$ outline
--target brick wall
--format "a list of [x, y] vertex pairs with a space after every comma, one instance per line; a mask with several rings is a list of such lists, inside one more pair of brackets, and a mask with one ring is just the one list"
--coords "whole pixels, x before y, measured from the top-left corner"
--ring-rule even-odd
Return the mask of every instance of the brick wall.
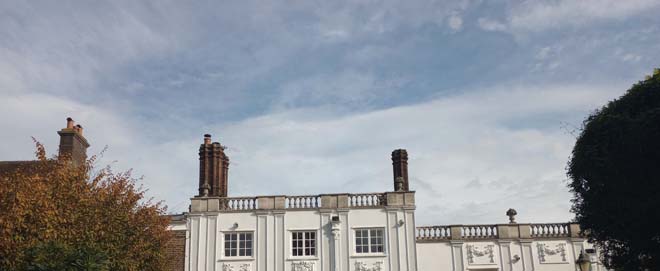
[[185, 252], [186, 230], [179, 230], [177, 231], [173, 231], [173, 237], [168, 243], [166, 249], [166, 254], [169, 261], [168, 265], [166, 270], [175, 271], [183, 271], [185, 263]]

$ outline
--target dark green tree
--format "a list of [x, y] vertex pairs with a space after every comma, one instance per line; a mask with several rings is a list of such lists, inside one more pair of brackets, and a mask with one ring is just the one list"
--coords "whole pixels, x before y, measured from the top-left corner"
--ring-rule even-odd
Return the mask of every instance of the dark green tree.
[[603, 263], [610, 268], [626, 270], [660, 270], [660, 70], [656, 69], [652, 75], [634, 85], [621, 97], [612, 101], [592, 114], [584, 121], [582, 130], [573, 149], [572, 156], [568, 164], [569, 187], [574, 194], [572, 210], [584, 233], [600, 250]]

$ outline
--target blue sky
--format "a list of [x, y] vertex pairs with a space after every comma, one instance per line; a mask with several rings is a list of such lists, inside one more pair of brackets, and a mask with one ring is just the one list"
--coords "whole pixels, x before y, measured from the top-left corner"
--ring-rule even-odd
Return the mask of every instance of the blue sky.
[[44, 2], [4, 1], [0, 4], [0, 110], [3, 132], [0, 136], [0, 160], [30, 159], [34, 150], [30, 135], [42, 141], [54, 154], [58, 139], [56, 133], [69, 115], [84, 126], [93, 154], [109, 146], [101, 162], [119, 169], [133, 169], [153, 198], [164, 201], [174, 213], [186, 210], [188, 198], [197, 193], [197, 149], [205, 132], [227, 146], [230, 159], [230, 195], [301, 194], [384, 191], [392, 189], [390, 153], [395, 148], [409, 149], [411, 188], [417, 190], [418, 224], [494, 223], [506, 221], [505, 211], [511, 207], [518, 209], [520, 221], [550, 222], [566, 221], [572, 218], [564, 168], [575, 140], [575, 130], [586, 116], [660, 65], [660, 2], [648, 0], [520, 1], [428, 1], [200, 1], [184, 3], [179, 1]]

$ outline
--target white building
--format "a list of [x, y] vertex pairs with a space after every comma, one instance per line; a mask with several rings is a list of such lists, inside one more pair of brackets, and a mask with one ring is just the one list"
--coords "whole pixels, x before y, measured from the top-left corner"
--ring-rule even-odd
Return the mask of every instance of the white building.
[[395, 191], [363, 194], [333, 194], [298, 196], [281, 196], [227, 197], [228, 159], [220, 143], [212, 143], [209, 134], [200, 147], [200, 172], [199, 195], [191, 199], [190, 211], [172, 221], [171, 230], [183, 233], [180, 241], [185, 244], [185, 251], [181, 251], [181, 266], [174, 266], [176, 270], [265, 271], [388, 271], [475, 270], [530, 271], [579, 270], [575, 263], [581, 250], [593, 260], [591, 270], [605, 270], [596, 260], [596, 252], [579, 234], [579, 225], [566, 223], [546, 224], [527, 224], [514, 222], [515, 211], [508, 213], [511, 223], [483, 225], [416, 226], [415, 221], [415, 193], [408, 188], [407, 155], [406, 150], [395, 150], [392, 154]]

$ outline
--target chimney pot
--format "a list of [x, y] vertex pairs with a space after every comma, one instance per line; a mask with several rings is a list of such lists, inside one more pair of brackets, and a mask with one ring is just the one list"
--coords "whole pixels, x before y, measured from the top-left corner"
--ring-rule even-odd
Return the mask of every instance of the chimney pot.
[[79, 133], [80, 136], [83, 136], [83, 128], [82, 126], [78, 124], [78, 125], [75, 126], [75, 130]]
[[211, 144], [211, 135], [209, 134], [204, 134], [204, 144]]
[[70, 117], [69, 117], [65, 120], [67, 120], [67, 124], [66, 128], [71, 129], [74, 127], [74, 120]]

